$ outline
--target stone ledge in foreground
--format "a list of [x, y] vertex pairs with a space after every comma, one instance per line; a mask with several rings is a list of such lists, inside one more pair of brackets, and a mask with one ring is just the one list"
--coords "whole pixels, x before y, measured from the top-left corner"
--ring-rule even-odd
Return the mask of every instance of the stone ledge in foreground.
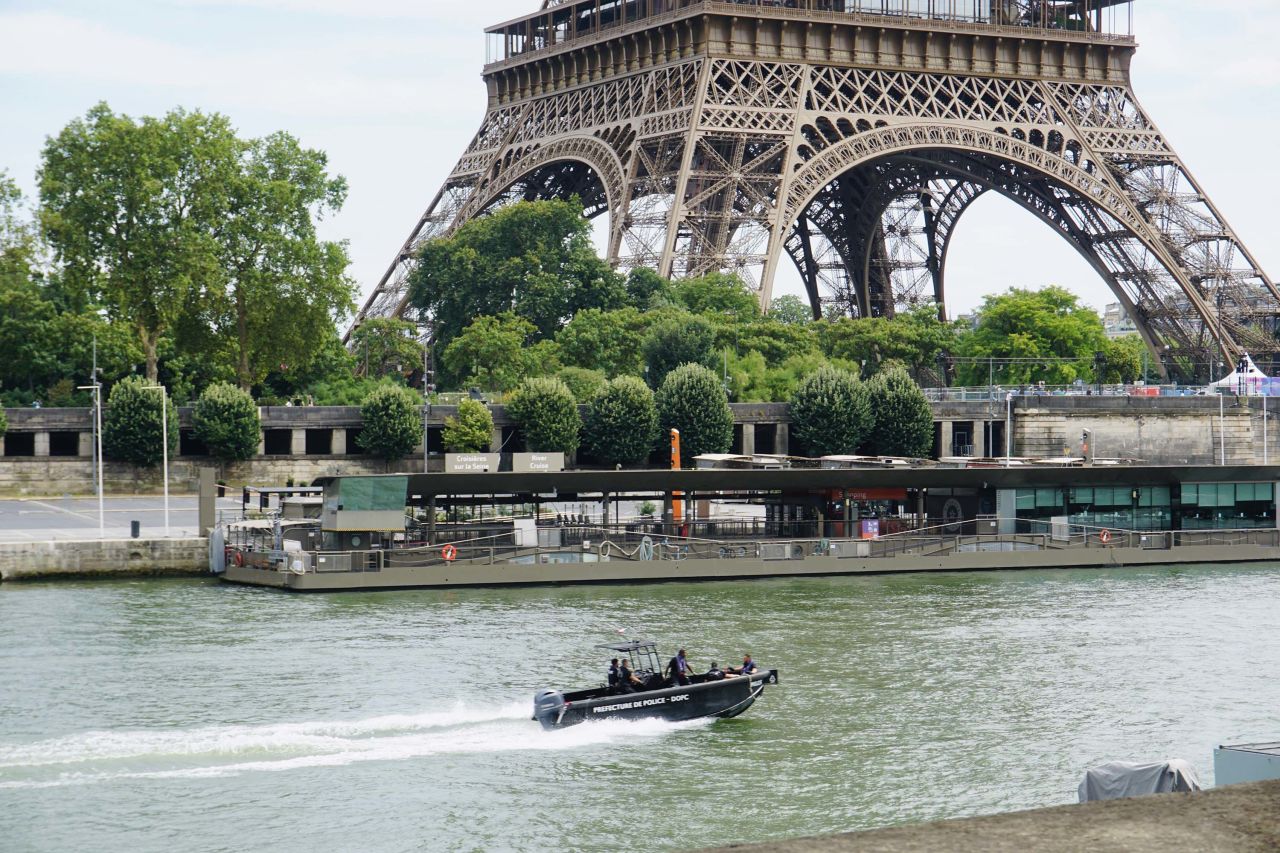
[[1280, 850], [1280, 780], [1218, 788], [1195, 794], [1173, 794], [1066, 806], [828, 836], [719, 848], [715, 850], [754, 851], [758, 853], [1083, 853], [1165, 853], [1179, 849], [1207, 853], [1257, 853]]

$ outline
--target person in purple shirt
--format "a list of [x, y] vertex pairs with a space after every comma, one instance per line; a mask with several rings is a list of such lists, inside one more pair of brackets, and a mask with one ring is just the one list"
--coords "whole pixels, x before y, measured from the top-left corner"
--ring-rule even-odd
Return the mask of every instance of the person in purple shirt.
[[686, 649], [680, 648], [676, 656], [671, 659], [666, 670], [666, 673], [670, 681], [681, 686], [686, 686], [690, 684], [689, 675], [689, 666], [686, 659]]

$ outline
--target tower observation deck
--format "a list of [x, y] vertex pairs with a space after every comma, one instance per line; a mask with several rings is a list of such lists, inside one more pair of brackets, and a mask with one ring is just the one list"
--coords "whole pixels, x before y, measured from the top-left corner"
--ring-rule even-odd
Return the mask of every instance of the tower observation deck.
[[1280, 294], [1138, 102], [1131, 85], [1134, 2], [1097, 0], [549, 0], [535, 13], [488, 28], [485, 121], [356, 319], [402, 314], [417, 246], [512, 201], [579, 196], [589, 216], [607, 216], [608, 258], [621, 269], [648, 266], [675, 278], [730, 270], [752, 284], [767, 307], [780, 264], [797, 267], [816, 316], [831, 303], [852, 316], [890, 316], [905, 307], [934, 303], [946, 312], [945, 262], [956, 224], [977, 198], [994, 191], [1016, 202], [1065, 238], [1108, 283], [1162, 368], [1190, 377], [1249, 353], [1261, 364], [1280, 362]]

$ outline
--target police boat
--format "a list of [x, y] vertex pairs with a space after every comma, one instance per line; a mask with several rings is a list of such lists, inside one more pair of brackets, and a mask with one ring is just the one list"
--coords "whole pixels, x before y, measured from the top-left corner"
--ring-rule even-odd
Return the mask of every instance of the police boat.
[[625, 655], [635, 676], [641, 683], [630, 692], [623, 692], [625, 688], [606, 685], [566, 693], [555, 689], [544, 689], [535, 694], [533, 719], [539, 721], [544, 729], [560, 728], [591, 720], [657, 718], [672, 721], [681, 721], [712, 717], [731, 718], [743, 713], [762, 694], [765, 685], [778, 684], [778, 669], [758, 669], [748, 674], [728, 674], [714, 681], [707, 674], [689, 675], [689, 685], [679, 685], [664, 677], [655, 642], [646, 639], [600, 645], [595, 648]]

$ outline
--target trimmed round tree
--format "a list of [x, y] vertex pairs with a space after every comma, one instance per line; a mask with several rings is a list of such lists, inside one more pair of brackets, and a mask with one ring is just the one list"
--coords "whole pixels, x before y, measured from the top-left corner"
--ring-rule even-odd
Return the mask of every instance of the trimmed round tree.
[[404, 458], [415, 448], [422, 437], [423, 423], [421, 408], [417, 396], [407, 388], [393, 384], [383, 384], [368, 393], [361, 406], [362, 426], [357, 442], [363, 451], [388, 461]]
[[193, 408], [192, 419], [194, 436], [205, 445], [210, 455], [223, 464], [248, 460], [256, 454], [261, 435], [261, 424], [257, 406], [249, 393], [230, 383], [220, 382], [209, 386], [201, 395]]
[[[103, 450], [106, 457], [140, 466], [150, 467], [160, 464], [164, 457], [162, 415], [165, 405], [158, 387], [139, 376], [130, 376], [116, 383], [108, 397], [103, 426]], [[176, 455], [179, 443], [179, 432], [176, 408], [170, 400], [167, 406], [168, 422], [167, 427], [169, 456]]]
[[566, 384], [578, 403], [583, 404], [589, 403], [593, 399], [604, 389], [607, 383], [607, 376], [601, 371], [577, 367], [564, 367], [556, 373], [556, 377]]
[[814, 456], [856, 454], [865, 440], [872, 423], [869, 404], [865, 388], [855, 375], [848, 371], [828, 365], [820, 368], [800, 382], [790, 403], [791, 428], [792, 436], [807, 452]]
[[561, 452], [571, 457], [579, 445], [582, 423], [577, 402], [569, 388], [563, 381], [555, 378], [534, 378], [523, 381], [506, 405], [506, 411], [520, 428], [529, 452], [546, 453]]
[[661, 432], [664, 436], [673, 428], [680, 430], [682, 464], [687, 464], [696, 456], [707, 453], [725, 453], [731, 448], [733, 439], [733, 418], [725, 390], [719, 377], [705, 366], [698, 364], [683, 364], [670, 372], [655, 396]]
[[642, 350], [648, 371], [647, 380], [652, 388], [660, 388], [669, 372], [681, 364], [690, 363], [704, 364], [709, 361], [714, 341], [714, 331], [708, 321], [698, 316], [684, 314], [661, 321], [652, 327], [642, 342]]
[[864, 445], [868, 452], [877, 455], [925, 458], [931, 455], [934, 442], [934, 424], [932, 410], [927, 398], [903, 368], [892, 368], [878, 373], [866, 385], [873, 423]]
[[607, 463], [628, 465], [644, 462], [655, 446], [659, 436], [658, 415], [653, 393], [643, 381], [636, 377], [624, 376], [611, 381], [589, 404], [584, 426], [584, 434], [588, 448], [594, 456]]
[[456, 415], [445, 418], [442, 434], [443, 445], [446, 451], [452, 453], [480, 453], [489, 449], [494, 426], [493, 418], [487, 406], [475, 399], [464, 399], [458, 404]]

